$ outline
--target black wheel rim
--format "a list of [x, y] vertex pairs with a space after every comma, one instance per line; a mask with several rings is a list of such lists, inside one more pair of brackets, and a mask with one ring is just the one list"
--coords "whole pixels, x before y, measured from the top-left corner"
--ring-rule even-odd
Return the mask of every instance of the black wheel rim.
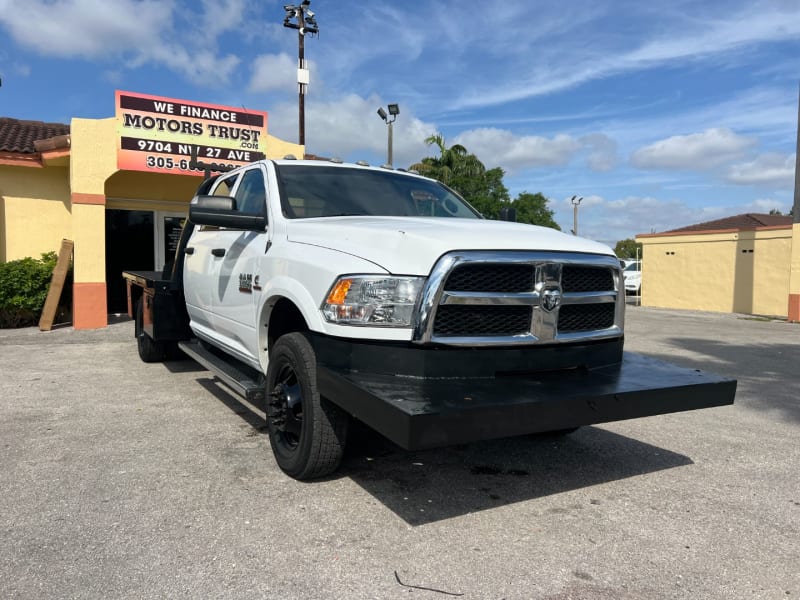
[[278, 370], [274, 386], [270, 395], [270, 409], [269, 419], [276, 436], [281, 445], [288, 450], [295, 450], [299, 444], [302, 432], [303, 416], [303, 398], [301, 385], [294, 369], [290, 364], [282, 364]]

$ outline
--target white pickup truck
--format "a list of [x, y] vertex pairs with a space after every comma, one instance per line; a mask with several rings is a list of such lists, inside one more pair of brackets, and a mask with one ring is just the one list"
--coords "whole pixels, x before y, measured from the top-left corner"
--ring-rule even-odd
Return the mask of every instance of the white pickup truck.
[[485, 219], [445, 185], [409, 172], [325, 161], [263, 160], [205, 180], [192, 202], [173, 266], [163, 272], [124, 272], [140, 357], [149, 362], [170, 358], [176, 346], [210, 370], [233, 390], [263, 406], [272, 449], [279, 467], [300, 480], [327, 475], [339, 466], [351, 417], [359, 419], [405, 449], [419, 449], [543, 431], [568, 431], [589, 424], [733, 403], [736, 381], [623, 352], [625, 296], [619, 261], [607, 246], [545, 228]]

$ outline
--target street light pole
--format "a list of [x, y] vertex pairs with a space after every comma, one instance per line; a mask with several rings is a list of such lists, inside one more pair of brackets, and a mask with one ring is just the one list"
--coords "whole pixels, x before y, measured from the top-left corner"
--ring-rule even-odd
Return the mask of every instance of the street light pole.
[[283, 5], [286, 12], [283, 24], [285, 28], [298, 29], [298, 66], [297, 79], [299, 87], [298, 96], [299, 124], [299, 144], [305, 146], [305, 96], [309, 80], [309, 74], [304, 55], [304, 39], [306, 34], [317, 35], [319, 30], [315, 17], [315, 13], [310, 10], [310, 0], [303, 0], [299, 6], [291, 5]]
[[574, 195], [571, 199], [571, 203], [573, 206], [573, 235], [578, 236], [578, 208], [583, 198], [582, 197], [578, 198]]
[[399, 112], [399, 104], [388, 104], [387, 108], [388, 110], [388, 114], [382, 107], [377, 110], [377, 113], [382, 120], [387, 124], [388, 128], [387, 164], [393, 167], [393, 123], [396, 119]]

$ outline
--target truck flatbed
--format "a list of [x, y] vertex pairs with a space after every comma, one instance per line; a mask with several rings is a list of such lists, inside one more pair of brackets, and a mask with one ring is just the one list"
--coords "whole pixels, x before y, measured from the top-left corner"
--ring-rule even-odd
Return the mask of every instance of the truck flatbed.
[[581, 426], [647, 416], [733, 404], [737, 382], [733, 379], [675, 365], [638, 354], [626, 352], [621, 364], [591, 369], [572, 369], [526, 375], [485, 378], [425, 378], [382, 375], [344, 370], [321, 365], [318, 370], [320, 393], [406, 450], [416, 450], [524, 434], [569, 429]]
[[160, 286], [170, 287], [171, 279], [163, 277], [162, 271], [138, 270], [129, 270], [122, 273], [123, 278], [143, 288], [157, 288]]

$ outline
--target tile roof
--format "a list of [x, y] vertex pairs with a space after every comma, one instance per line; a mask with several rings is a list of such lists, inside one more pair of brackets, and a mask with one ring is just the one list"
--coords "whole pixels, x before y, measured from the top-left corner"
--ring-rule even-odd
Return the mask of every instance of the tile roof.
[[789, 215], [778, 215], [751, 213], [746, 213], [723, 218], [692, 225], [663, 232], [655, 235], [681, 233], [687, 233], [703, 231], [727, 230], [736, 229], [751, 229], [759, 227], [774, 226], [784, 226], [791, 227], [793, 221], [793, 217]]
[[19, 120], [6, 117], [0, 117], [0, 152], [7, 152], [27, 154], [33, 154], [38, 153], [33, 142], [69, 134], [70, 126], [66, 124], [52, 123], [47, 123], [39, 121]]

